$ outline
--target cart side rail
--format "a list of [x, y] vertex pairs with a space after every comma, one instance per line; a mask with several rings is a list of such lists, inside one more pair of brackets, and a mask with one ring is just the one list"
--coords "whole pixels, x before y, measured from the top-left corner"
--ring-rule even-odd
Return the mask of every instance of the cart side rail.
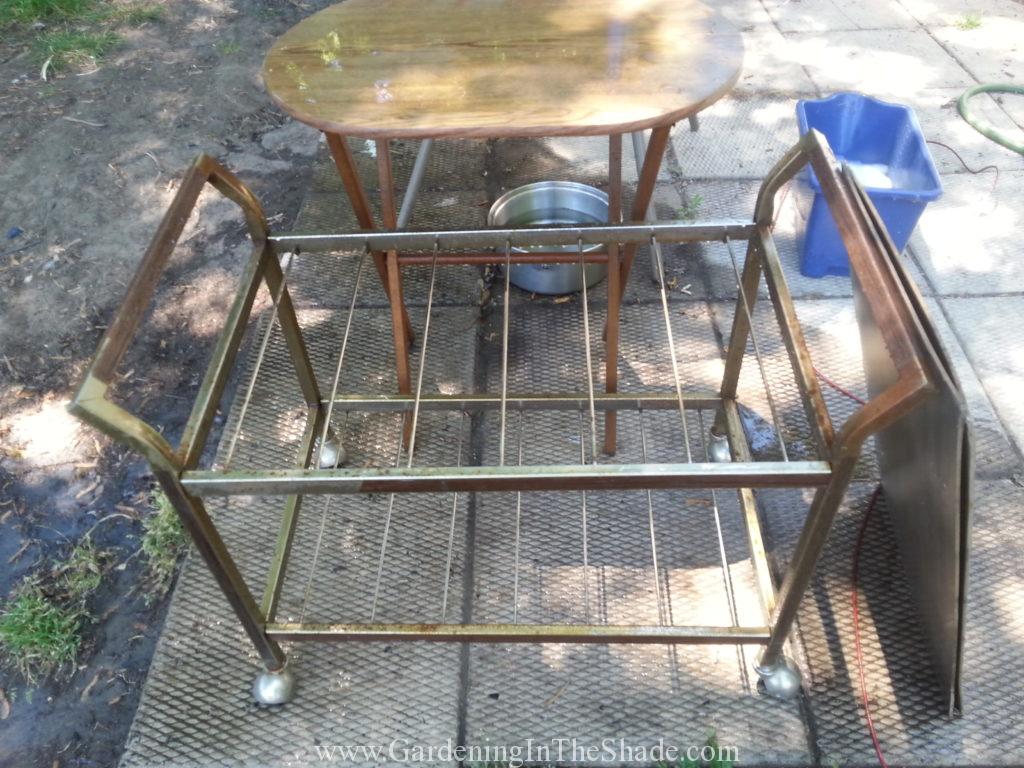
[[[759, 191], [755, 209], [755, 223], [763, 237], [770, 237], [778, 191], [806, 166], [810, 164], [821, 184], [823, 195], [847, 249], [856, 296], [862, 305], [858, 309], [870, 313], [894, 370], [893, 381], [852, 414], [841, 427], [833, 445], [832, 460], [856, 460], [864, 441], [900, 418], [932, 391], [933, 364], [921, 344], [917, 318], [892, 263], [899, 256], [878, 217], [870, 214], [866, 207], [871, 205], [849, 167], [840, 165], [823, 135], [812, 129], [802, 136], [769, 173]], [[770, 288], [773, 273], [769, 270]]]
[[178, 450], [172, 447], [164, 436], [149, 424], [107, 398], [108, 390], [114, 383], [117, 369], [152, 300], [153, 294], [203, 189], [208, 183], [241, 208], [254, 246], [253, 254], [215, 354], [222, 362], [233, 357], [259, 284], [272, 255], [269, 226], [258, 200], [239, 179], [210, 156], [201, 153], [189, 168], [144, 255], [115, 316], [102, 338], [94, 358], [69, 406], [71, 412], [109, 436], [134, 448], [156, 467], [179, 472], [198, 454], [216, 406], [216, 399], [209, 396], [223, 388], [218, 376], [208, 374]]

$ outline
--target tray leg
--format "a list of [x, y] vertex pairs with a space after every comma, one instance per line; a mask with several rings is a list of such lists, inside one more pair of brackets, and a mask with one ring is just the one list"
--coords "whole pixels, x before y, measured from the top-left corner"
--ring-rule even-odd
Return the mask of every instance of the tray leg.
[[[617, 243], [609, 243], [608, 248], [608, 279], [607, 292], [608, 300], [605, 338], [606, 350], [605, 376], [606, 380], [606, 392], [611, 393], [617, 392], [618, 378], [618, 357], [620, 314], [621, 301], [619, 247]], [[617, 225], [621, 222], [622, 178], [621, 173], [622, 143], [622, 134], [612, 134], [609, 138], [609, 223]], [[616, 410], [607, 410], [605, 417], [605, 430], [604, 453], [614, 455], [616, 451], [617, 435]]]
[[279, 704], [289, 700], [295, 687], [291, 672], [284, 673], [287, 659], [279, 644], [267, 635], [264, 628], [265, 620], [201, 500], [188, 494], [181, 485], [176, 473], [170, 468], [153, 465], [154, 475], [193, 541], [199, 553], [217, 582], [265, 665], [265, 671], [259, 677], [276, 676], [276, 686], [254, 685], [253, 694], [260, 703]]
[[775, 615], [769, 640], [758, 661], [756, 668], [769, 694], [781, 698], [791, 698], [798, 693], [800, 685], [799, 669], [793, 661], [784, 655], [784, 647], [795, 620], [800, 602], [809, 584], [827, 538], [828, 533], [853, 474], [857, 458], [856, 452], [852, 457], [848, 455], [836, 462], [830, 483], [816, 491], [810, 510], [778, 594]]

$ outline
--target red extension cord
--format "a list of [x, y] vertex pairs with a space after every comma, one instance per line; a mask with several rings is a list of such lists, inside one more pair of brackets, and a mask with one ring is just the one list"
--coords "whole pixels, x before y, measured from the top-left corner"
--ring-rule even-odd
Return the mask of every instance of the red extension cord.
[[[867, 726], [878, 761], [882, 768], [890, 768], [883, 754], [878, 736], [873, 722], [868, 695], [862, 650], [859, 604], [859, 591], [860, 559], [866, 532], [882, 489], [878, 484], [873, 492], [863, 517], [858, 533], [852, 557], [851, 576], [851, 600], [855, 654], [862, 703]], [[864, 400], [835, 382], [815, 368], [815, 374], [826, 384], [839, 393], [860, 404], [864, 404]]]

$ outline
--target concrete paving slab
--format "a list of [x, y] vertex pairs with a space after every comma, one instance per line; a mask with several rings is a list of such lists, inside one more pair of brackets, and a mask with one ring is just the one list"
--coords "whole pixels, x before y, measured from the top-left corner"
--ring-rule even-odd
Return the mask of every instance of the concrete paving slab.
[[[981, 481], [976, 488], [971, 536], [972, 556], [968, 584], [963, 717], [949, 720], [932, 671], [901, 570], [899, 553], [883, 500], [868, 527], [861, 556], [860, 613], [866, 679], [873, 717], [886, 759], [892, 764], [920, 766], [953, 765], [991, 766], [1019, 764], [1024, 757], [1024, 741], [1017, 737], [1023, 727], [1018, 708], [1021, 648], [1024, 639], [1024, 607], [1021, 603], [1021, 577], [1016, 564], [1024, 554], [1018, 537], [1013, 535], [1024, 491], [1008, 480]], [[799, 621], [802, 642], [808, 659], [810, 707], [816, 727], [816, 745], [824, 765], [874, 765], [877, 761], [863, 718], [854, 655], [850, 595], [851, 554], [874, 483], [864, 482], [852, 486], [834, 524], [813, 583], [802, 604]], [[767, 491], [761, 494], [771, 546], [791, 547], [802, 523], [800, 510], [808, 498], [798, 492]]]
[[695, 133], [679, 130], [674, 133], [672, 140], [682, 175], [687, 179], [726, 179], [744, 178], [761, 179], [798, 138], [795, 110], [795, 99], [783, 99], [735, 94], [720, 101], [701, 114], [701, 130]]
[[968, 6], [959, 0], [898, 0], [899, 4], [908, 10], [920, 23], [929, 27], [948, 27], [968, 24], [968, 15], [976, 16], [983, 25], [990, 22], [998, 23], [1002, 19], [1024, 19], [1024, 6], [1014, 0], [973, 0]]
[[955, 370], [965, 397], [972, 427], [976, 453], [975, 472], [978, 477], [994, 479], [1010, 477], [1023, 468], [1019, 450], [1012, 445], [1006, 431], [1006, 426], [997, 414], [990, 398], [956, 331], [950, 321], [950, 316], [943, 305], [944, 299], [926, 298], [925, 302], [933, 323]]
[[1024, 193], [1024, 172], [1001, 172], [997, 179], [993, 173], [977, 175], [960, 174], [944, 177], [944, 195], [926, 210], [910, 242], [910, 248], [939, 295], [1016, 293], [1024, 290], [1024, 265], [1021, 261], [1021, 229], [1024, 222], [1024, 211], [1018, 203]]
[[970, 74], [923, 29], [902, 29], [896, 30], [850, 31], [831, 33], [794, 33], [786, 36], [792, 41], [795, 59], [806, 67], [818, 90], [825, 95], [844, 90], [853, 90], [868, 93], [886, 93], [905, 98], [925, 89], [967, 87], [976, 83]]
[[[798, 197], [811, 195], [810, 190], [802, 180], [796, 180], [780, 194], [774, 236], [791, 295], [798, 298], [852, 297], [852, 289], [849, 276], [806, 277], [800, 271], [800, 244], [806, 225], [802, 208], [806, 206]], [[666, 268], [684, 280], [692, 281], [696, 274], [704, 281], [705, 293], [697, 294], [722, 299], [736, 295], [736, 281], [728, 249], [723, 244], [707, 243], [689, 247], [676, 256], [666, 257]], [[753, 180], [700, 180], [687, 183], [684, 189], [687, 200], [699, 199], [698, 216], [710, 219], [744, 219], [752, 216], [760, 182]], [[931, 287], [912, 258], [907, 257], [906, 265], [922, 293], [931, 293]], [[742, 243], [733, 246], [741, 270], [746, 246]], [[766, 288], [762, 283], [762, 295], [767, 295]]]
[[817, 89], [801, 62], [793, 43], [780, 33], [774, 24], [758, 24], [742, 30], [745, 49], [743, 68], [737, 84], [732, 94], [736, 96], [764, 96], [772, 94], [792, 97], [791, 94], [816, 94]]
[[766, 27], [773, 26], [773, 22], [760, 0], [710, 0], [706, 4], [718, 10], [721, 14], [738, 28], [745, 32], [758, 27]]
[[1020, 82], [1024, 77], [1024, 18], [1012, 18], [1002, 17], [984, 22], [978, 28], [968, 29], [956, 26], [936, 27], [929, 31], [979, 82]]
[[[994, 164], [1001, 171], [1024, 170], [1024, 157], [990, 140], [963, 120], [957, 110], [956, 103], [964, 89], [957, 87], [932, 89], [905, 96], [893, 96], [892, 100], [911, 107], [916, 115], [927, 140], [941, 142], [959, 154], [970, 169], [978, 170]], [[976, 115], [994, 127], [1010, 135], [1019, 130], [1013, 120], [993, 97], [981, 93], [970, 102]], [[932, 143], [928, 148], [941, 175], [970, 173], [950, 150]], [[879, 98], [886, 100], [886, 94], [872, 94]], [[1024, 141], [1024, 131], [1020, 137]]]
[[789, 0], [766, 0], [765, 8], [781, 32], [828, 32], [870, 29], [909, 29], [917, 26], [917, 22], [902, 5], [886, 0], [800, 0], [796, 3]]
[[1019, 449], [1024, 445], [1024, 403], [1020, 395], [1020, 383], [1024, 374], [1024, 347], [1019, 330], [1024, 320], [1024, 297], [944, 298], [942, 303], [974, 369], [1003, 424]]
[[[1024, 131], [1024, 100], [1020, 96], [996, 94], [991, 96], [1011, 118], [1021, 131]], [[1016, 135], [1023, 141], [1024, 138], [1019, 131]]]

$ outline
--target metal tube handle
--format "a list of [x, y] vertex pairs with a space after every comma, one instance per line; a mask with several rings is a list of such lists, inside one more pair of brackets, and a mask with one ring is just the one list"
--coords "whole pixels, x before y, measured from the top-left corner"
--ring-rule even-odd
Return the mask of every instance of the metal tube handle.
[[242, 208], [250, 234], [254, 242], [265, 241], [269, 236], [269, 228], [259, 202], [242, 182], [210, 156], [201, 153], [185, 175], [175, 197], [164, 216], [129, 286], [119, 311], [104, 335], [90, 370], [91, 376], [109, 384], [151, 299], [158, 280], [205, 185], [209, 183]]
[[151, 300], [157, 284], [204, 187], [208, 183], [241, 208], [251, 237], [255, 244], [266, 243], [271, 232], [258, 200], [240, 180], [210, 156], [201, 153], [187, 171], [175, 196], [146, 251], [117, 312], [101, 341], [97, 352], [69, 408], [71, 412], [114, 438], [130, 444], [155, 464], [173, 469], [179, 469], [180, 460], [162, 435], [139, 418], [107, 400], [106, 392]]
[[899, 257], [880, 219], [867, 208], [871, 205], [848, 166], [841, 168], [824, 136], [813, 128], [782, 158], [768, 175], [759, 192], [755, 213], [757, 227], [771, 228], [776, 193], [805, 165], [809, 164], [820, 182], [824, 198], [834, 219], [848, 253], [852, 276], [879, 331], [897, 374], [896, 381], [853, 414], [844, 425], [835, 446], [836, 450], [849, 454], [858, 453], [865, 439], [899, 418], [931, 390], [932, 367], [920, 343], [921, 333], [918, 320], [892, 262]]

